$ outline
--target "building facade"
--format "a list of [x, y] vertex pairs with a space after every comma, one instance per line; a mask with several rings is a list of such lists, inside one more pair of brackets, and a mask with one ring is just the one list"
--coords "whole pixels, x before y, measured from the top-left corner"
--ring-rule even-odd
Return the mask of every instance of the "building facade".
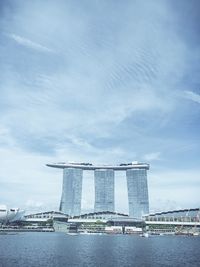
[[137, 168], [139, 169], [130, 169], [126, 171], [127, 183], [128, 194], [129, 212], [129, 216], [131, 217], [140, 218], [144, 215], [149, 213], [149, 200], [148, 196], [147, 175], [147, 170], [145, 169], [141, 169]]
[[128, 193], [129, 212], [129, 216], [139, 220], [143, 215], [150, 213], [149, 212], [149, 201], [148, 197], [147, 174], [147, 170], [149, 169], [149, 165], [145, 163], [131, 162], [133, 163], [125, 163], [118, 165], [93, 165], [89, 163], [63, 163], [47, 164], [47, 166], [57, 168], [63, 169], [63, 182], [62, 195], [60, 205], [60, 211], [71, 216], [76, 216], [81, 214], [82, 183], [83, 174], [83, 170], [88, 171], [94, 171], [95, 187], [95, 196], [94, 211], [97, 212], [106, 212], [104, 211], [115, 212], [115, 207], [114, 186], [115, 182], [114, 179], [115, 171], [125, 171], [126, 173]]
[[100, 169], [94, 171], [95, 185], [95, 198], [94, 211], [96, 212], [107, 211], [114, 212], [115, 209], [114, 204], [114, 170]]
[[71, 216], [75, 216], [80, 215], [81, 211], [82, 188], [82, 183], [83, 171], [82, 169], [72, 168], [64, 168], [63, 173], [63, 183], [61, 200], [60, 205], [60, 211]]

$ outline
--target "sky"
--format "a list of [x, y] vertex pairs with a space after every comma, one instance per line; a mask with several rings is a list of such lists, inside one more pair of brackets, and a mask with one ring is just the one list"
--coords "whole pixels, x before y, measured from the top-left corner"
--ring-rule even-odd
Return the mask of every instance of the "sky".
[[[184, 208], [196, 208], [200, 206], [200, 74], [200, 0], [147, 0], [118, 1], [112, 0], [56, 0], [0, 0], [0, 204], [5, 204], [9, 207], [17, 207], [30, 211], [37, 211], [58, 209], [62, 187], [62, 170], [49, 168], [44, 164], [62, 161], [79, 161], [95, 163], [116, 164], [135, 161], [146, 162], [150, 164], [148, 176], [150, 211], [157, 211]], [[115, 180], [116, 211], [128, 213], [128, 206], [125, 172], [117, 172]], [[92, 211], [94, 203], [94, 181], [92, 173], [84, 172], [82, 203], [82, 211]]]

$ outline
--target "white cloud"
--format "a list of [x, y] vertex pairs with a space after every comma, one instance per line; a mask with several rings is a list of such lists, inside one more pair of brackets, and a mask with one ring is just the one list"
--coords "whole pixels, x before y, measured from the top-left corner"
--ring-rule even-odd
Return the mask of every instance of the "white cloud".
[[150, 204], [152, 210], [170, 209], [189, 208], [193, 207], [194, 208], [198, 207], [200, 200], [199, 191], [200, 187], [199, 170], [189, 169], [185, 166], [184, 170], [167, 170], [163, 169], [162, 171], [149, 171], [149, 175], [148, 182], [149, 186]]
[[151, 152], [153, 153], [149, 153], [145, 155], [144, 156], [144, 160], [148, 161], [159, 160], [160, 158], [161, 153], [159, 152]]
[[18, 35], [11, 33], [13, 34], [7, 34], [7, 36], [8, 36], [14, 40], [19, 44], [26, 47], [37, 50], [41, 52], [51, 52], [49, 53], [55, 52], [51, 49], [47, 48], [47, 47], [40, 44], [36, 42], [34, 42], [28, 39]]
[[54, 161], [48, 156], [44, 156], [32, 153], [25, 151], [18, 147], [14, 147], [5, 147], [0, 149], [0, 160], [1, 164], [0, 169], [0, 189], [1, 201], [2, 201], [9, 206], [15, 206], [26, 209], [28, 206], [32, 206], [31, 201], [33, 201], [36, 203], [42, 203], [47, 206], [53, 204], [58, 206], [59, 204], [61, 184], [62, 184], [62, 175], [58, 172], [53, 169], [51, 170], [45, 166], [46, 163]]
[[191, 91], [189, 91], [185, 90], [184, 93], [183, 97], [185, 97], [185, 98], [193, 101], [200, 104], [200, 95]]

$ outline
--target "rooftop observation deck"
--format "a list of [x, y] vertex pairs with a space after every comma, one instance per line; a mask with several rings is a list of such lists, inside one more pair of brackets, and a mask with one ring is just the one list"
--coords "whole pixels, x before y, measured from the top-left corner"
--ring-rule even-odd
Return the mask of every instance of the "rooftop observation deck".
[[62, 168], [60, 169], [68, 168], [75, 168], [85, 170], [93, 170], [104, 169], [108, 169], [118, 171], [122, 171], [130, 169], [144, 169], [149, 170], [149, 164], [145, 163], [134, 162], [130, 163], [122, 163], [118, 165], [94, 165], [90, 163], [78, 163], [66, 162], [68, 163], [63, 162], [60, 162], [56, 163], [46, 164], [46, 166], [56, 168]]

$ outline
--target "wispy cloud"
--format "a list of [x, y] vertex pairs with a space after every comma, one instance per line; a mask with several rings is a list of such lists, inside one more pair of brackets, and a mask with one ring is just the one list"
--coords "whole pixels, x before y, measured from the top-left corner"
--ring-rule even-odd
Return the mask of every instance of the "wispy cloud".
[[184, 95], [183, 95], [185, 98], [193, 101], [200, 104], [200, 95], [192, 91], [189, 91], [185, 90], [184, 93]]
[[36, 42], [31, 41], [31, 40], [26, 38], [12, 33], [13, 34], [8, 34], [6, 35], [15, 41], [20, 45], [36, 50], [42, 52], [48, 52], [50, 53], [55, 52], [53, 50]]
[[145, 155], [144, 156], [144, 160], [148, 161], [146, 162], [150, 161], [159, 160], [160, 158], [161, 153], [159, 152], [151, 152], [153, 153], [149, 153]]

